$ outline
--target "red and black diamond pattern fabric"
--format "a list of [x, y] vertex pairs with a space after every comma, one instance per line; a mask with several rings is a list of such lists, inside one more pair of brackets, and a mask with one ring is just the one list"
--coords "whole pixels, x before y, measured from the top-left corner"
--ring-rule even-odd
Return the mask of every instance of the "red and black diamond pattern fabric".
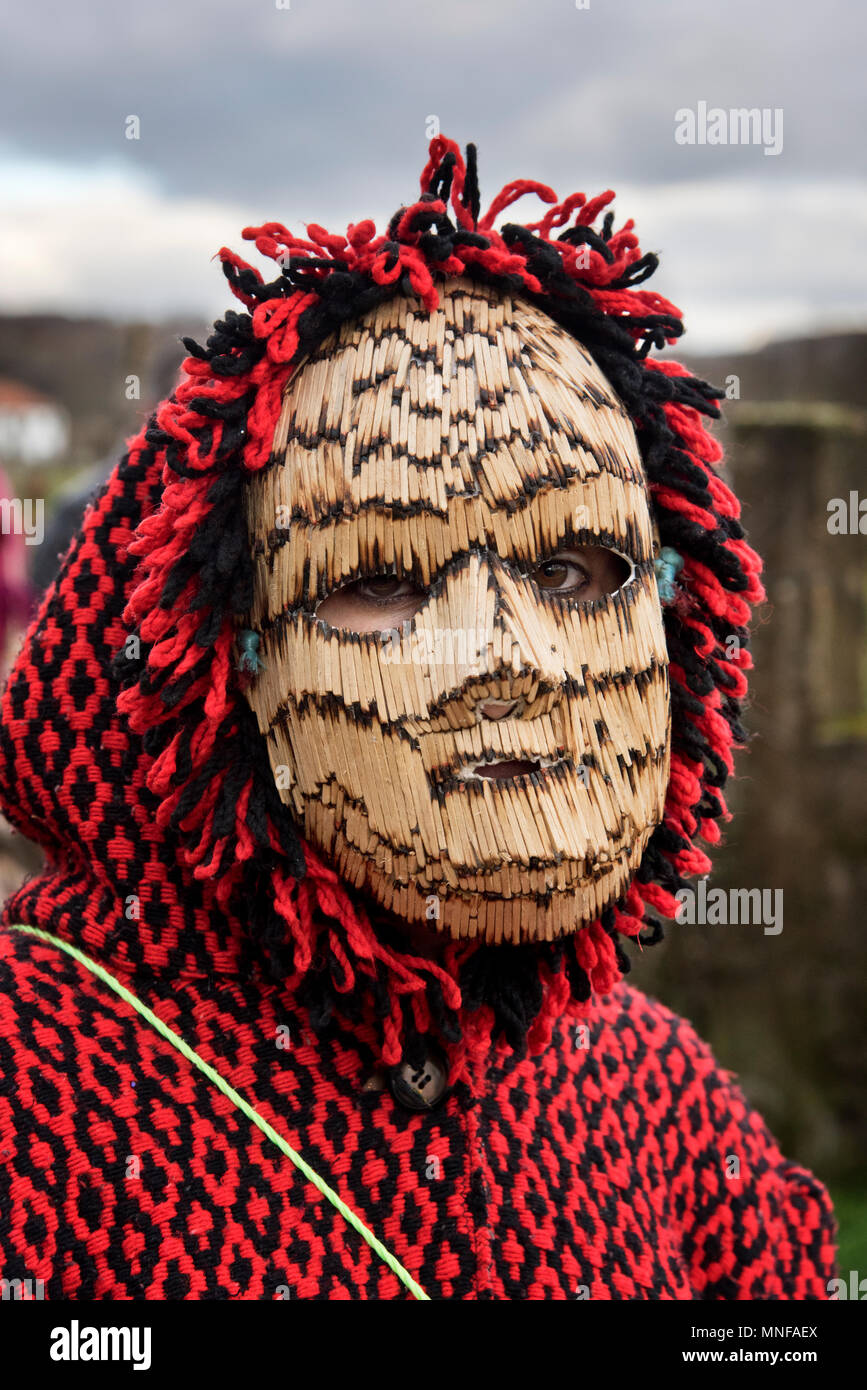
[[[809, 1172], [785, 1161], [763, 1123], [688, 1024], [624, 983], [597, 1002], [584, 1032], [561, 1026], [543, 1056], [519, 1060], [506, 1048], [491, 1056], [475, 1090], [459, 1084], [434, 1111], [409, 1112], [385, 1089], [363, 1090], [376, 1054], [361, 1035], [341, 1033], [318, 1042], [281, 988], [242, 982], [230, 972], [209, 979], [142, 972], [121, 978], [255, 1105], [379, 1236], [433, 1299], [825, 1299], [834, 1272], [834, 1220], [826, 1190]], [[4, 930], [0, 943], [0, 1264], [3, 1278], [43, 1279], [48, 1299], [394, 1299], [410, 1295], [337, 1212], [237, 1109], [125, 1003], [56, 947]]]
[[0, 804], [13, 825], [46, 849], [46, 867], [3, 906], [0, 931], [0, 1279], [42, 1279], [48, 1299], [399, 1299], [411, 1296], [343, 1218], [234, 1105], [106, 986], [58, 949], [7, 927], [30, 923], [73, 942], [117, 976], [241, 1092], [379, 1236], [433, 1299], [825, 1299], [834, 1270], [835, 1225], [827, 1192], [813, 1175], [785, 1160], [764, 1125], [688, 1024], [624, 984], [591, 1004], [585, 1034], [561, 1017], [548, 1044], [533, 1056], [476, 1046], [469, 1070], [434, 1111], [410, 1112], [385, 1089], [364, 1090], [383, 1052], [373, 1023], [336, 1018], [331, 1034], [315, 1037], [296, 991], [269, 980], [245, 928], [244, 911], [218, 902], [218, 884], [189, 866], [159, 819], [160, 802], [147, 785], [148, 755], [119, 713], [110, 662], [128, 635], [122, 619], [136, 561], [127, 551], [135, 527], [159, 502], [163, 469], [143, 430], [86, 514], [57, 579], [40, 606], [4, 692], [0, 733]]

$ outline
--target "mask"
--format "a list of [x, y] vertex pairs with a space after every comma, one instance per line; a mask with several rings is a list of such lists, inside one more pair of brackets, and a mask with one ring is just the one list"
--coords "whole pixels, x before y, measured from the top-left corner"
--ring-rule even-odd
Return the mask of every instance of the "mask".
[[[255, 565], [255, 590], [247, 627], [257, 636], [261, 667], [245, 691], [268, 747], [277, 787], [304, 835], [349, 883], [406, 922], [422, 922], [455, 938], [478, 937], [490, 942], [546, 941], [578, 929], [623, 895], [662, 816], [670, 757], [667, 654], [653, 562], [654, 540], [643, 467], [631, 421], [592, 358], [573, 337], [529, 303], [464, 279], [449, 279], [432, 314], [409, 298], [394, 298], [332, 336], [287, 382], [269, 464], [246, 485], [247, 526]], [[377, 631], [358, 631], [361, 610], [372, 615]]]

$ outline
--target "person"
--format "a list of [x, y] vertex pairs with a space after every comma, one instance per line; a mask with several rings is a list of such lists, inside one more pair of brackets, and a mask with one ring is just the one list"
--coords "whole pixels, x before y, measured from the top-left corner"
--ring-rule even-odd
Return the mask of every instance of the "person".
[[14, 644], [26, 622], [33, 596], [27, 572], [27, 543], [20, 531], [16, 528], [12, 485], [4, 470], [0, 467], [0, 498], [2, 502], [2, 528], [0, 532], [0, 676], [5, 676]]
[[[204, 347], [188, 339], [183, 379], [136, 438], [90, 507], [33, 624], [3, 697], [0, 803], [14, 825], [44, 846], [47, 866], [4, 905], [0, 938], [0, 1273], [42, 1280], [49, 1299], [826, 1299], [835, 1270], [835, 1217], [824, 1185], [789, 1159], [690, 1024], [628, 984], [626, 943], [653, 945], [718, 838], [746, 683], [749, 609], [762, 598], [760, 571], [704, 423], [721, 394], [671, 361], [650, 356], [682, 332], [679, 310], [642, 285], [655, 266], [628, 223], [615, 231], [610, 192], [591, 199], [516, 179], [481, 213], [475, 148], [435, 137], [416, 201], [399, 209], [382, 235], [366, 220], [337, 236], [312, 223], [302, 238], [273, 222], [243, 233], [277, 269], [271, 281], [226, 248], [222, 267], [244, 310], [227, 312]], [[494, 223], [527, 192], [546, 206], [536, 223]]]

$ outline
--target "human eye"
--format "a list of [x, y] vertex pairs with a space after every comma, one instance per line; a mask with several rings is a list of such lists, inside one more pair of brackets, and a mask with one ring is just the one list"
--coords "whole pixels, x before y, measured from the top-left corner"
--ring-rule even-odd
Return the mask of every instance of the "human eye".
[[613, 593], [625, 583], [632, 573], [632, 564], [623, 556], [605, 546], [593, 546], [558, 552], [538, 563], [529, 573], [537, 587], [546, 595], [566, 598], [593, 599]]
[[377, 604], [386, 604], [404, 600], [421, 592], [411, 581], [396, 575], [374, 575], [362, 578], [347, 586], [339, 592], [352, 595], [359, 599]]

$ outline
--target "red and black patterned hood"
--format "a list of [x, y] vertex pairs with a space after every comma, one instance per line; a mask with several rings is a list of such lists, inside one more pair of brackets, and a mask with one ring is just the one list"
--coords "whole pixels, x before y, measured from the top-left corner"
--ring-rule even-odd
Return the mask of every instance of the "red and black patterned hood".
[[56, 579], [44, 596], [7, 682], [2, 709], [0, 800], [9, 822], [45, 850], [46, 866], [6, 903], [2, 920], [29, 922], [75, 940], [86, 950], [124, 966], [152, 965], [175, 972], [207, 973], [220, 963], [239, 962], [245, 947], [240, 920], [217, 907], [214, 881], [200, 878], [182, 861], [177, 840], [159, 823], [159, 800], [149, 789], [147, 779], [153, 760], [118, 708], [120, 685], [112, 673], [112, 658], [129, 637], [122, 615], [134, 581], [136, 562], [127, 550], [139, 521], [158, 507], [162, 488], [160, 464], [142, 432], [87, 510]]

